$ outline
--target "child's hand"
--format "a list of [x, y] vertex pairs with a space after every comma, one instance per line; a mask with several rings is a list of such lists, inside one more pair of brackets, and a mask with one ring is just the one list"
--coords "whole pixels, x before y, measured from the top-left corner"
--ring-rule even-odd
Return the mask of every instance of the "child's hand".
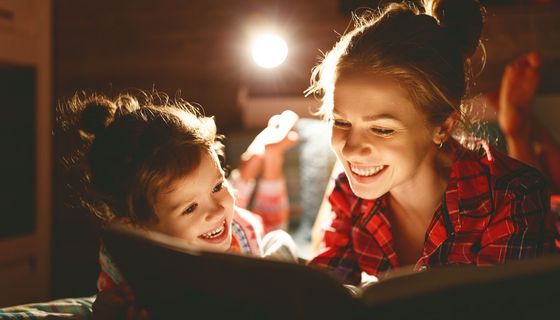
[[92, 306], [93, 312], [93, 320], [102, 319], [136, 319], [140, 320], [149, 319], [148, 315], [145, 309], [142, 309], [134, 306], [132, 302], [123, 291], [118, 288], [109, 289], [99, 292]]

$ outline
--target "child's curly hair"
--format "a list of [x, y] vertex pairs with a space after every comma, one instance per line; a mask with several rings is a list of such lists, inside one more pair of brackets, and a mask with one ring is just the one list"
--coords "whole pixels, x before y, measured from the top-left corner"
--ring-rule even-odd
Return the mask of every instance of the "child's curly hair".
[[217, 134], [214, 119], [204, 116], [198, 108], [178, 98], [171, 100], [166, 94], [141, 92], [141, 94], [120, 94], [116, 99], [112, 100], [103, 95], [89, 94], [77, 94], [58, 108], [58, 119], [64, 131], [77, 130], [82, 141], [82, 147], [63, 159], [65, 166], [79, 167], [83, 174], [81, 181], [85, 188], [82, 203], [99, 217], [106, 221], [116, 217], [126, 217], [134, 224], [149, 224], [157, 221], [154, 209], [157, 194], [172, 184], [176, 179], [184, 177], [198, 166], [203, 152], [215, 153], [223, 162], [223, 146], [221, 142], [221, 136]]

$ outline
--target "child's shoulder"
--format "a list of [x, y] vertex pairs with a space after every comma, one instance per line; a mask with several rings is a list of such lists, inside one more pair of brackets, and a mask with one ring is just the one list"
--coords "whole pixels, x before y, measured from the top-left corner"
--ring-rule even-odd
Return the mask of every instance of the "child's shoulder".
[[257, 215], [240, 207], [234, 206], [234, 212], [232, 224], [232, 237], [233, 245], [238, 245], [241, 253], [259, 255], [260, 253], [260, 242], [263, 236], [264, 230], [261, 218]]
[[234, 206], [234, 212], [233, 221], [239, 224], [255, 230], [255, 232], [258, 232], [262, 234], [263, 230], [263, 225], [262, 218], [258, 215], [250, 211], [240, 207]]

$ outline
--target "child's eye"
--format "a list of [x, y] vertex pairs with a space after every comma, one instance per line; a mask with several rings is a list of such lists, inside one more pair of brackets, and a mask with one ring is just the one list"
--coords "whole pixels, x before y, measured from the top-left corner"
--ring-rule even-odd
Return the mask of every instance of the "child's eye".
[[393, 134], [396, 131], [392, 129], [376, 128], [371, 128], [371, 131], [376, 134], [380, 136], [389, 136]]
[[351, 123], [348, 122], [343, 120], [335, 119], [331, 119], [331, 120], [333, 127], [344, 129], [347, 129], [351, 127]]
[[222, 190], [223, 188], [224, 182], [221, 182], [219, 183], [213, 187], [212, 192], [215, 193], [216, 193]]
[[194, 203], [192, 204], [183, 211], [183, 215], [187, 215], [191, 214], [195, 211], [198, 206], [198, 204], [196, 203]]

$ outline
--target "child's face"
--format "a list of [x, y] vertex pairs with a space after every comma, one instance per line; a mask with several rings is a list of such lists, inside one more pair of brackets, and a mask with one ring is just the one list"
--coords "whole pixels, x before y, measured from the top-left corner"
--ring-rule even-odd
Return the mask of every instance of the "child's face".
[[232, 235], [231, 226], [234, 209], [234, 198], [215, 154], [202, 152], [199, 166], [186, 176], [175, 181], [169, 189], [165, 190], [158, 195], [156, 201], [156, 213], [159, 220], [153, 229], [171, 236], [183, 239], [188, 245], [196, 249], [212, 251], [225, 251], [230, 248]]
[[410, 101], [405, 91], [394, 82], [368, 79], [360, 77], [345, 77], [337, 81], [334, 93], [334, 106], [331, 144], [349, 179], [351, 188], [356, 195], [365, 199], [376, 199], [388, 192], [398, 192], [412, 196], [416, 188], [425, 184], [433, 173], [434, 159], [437, 149], [433, 139], [434, 129], [427, 125], [426, 118]]

